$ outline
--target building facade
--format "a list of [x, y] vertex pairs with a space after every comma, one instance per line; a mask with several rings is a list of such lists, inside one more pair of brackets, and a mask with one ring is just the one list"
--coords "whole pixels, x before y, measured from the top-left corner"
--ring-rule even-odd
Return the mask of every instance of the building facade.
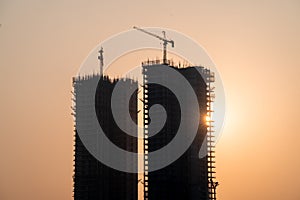
[[[111, 102], [112, 92], [117, 82], [122, 81], [126, 82], [133, 86], [137, 84], [136, 82], [130, 79], [124, 79], [120, 80], [116, 79], [111, 80], [108, 76], [91, 75], [93, 76], [79, 77], [73, 78], [74, 96], [75, 135], [74, 177], [74, 200], [97, 200], [101, 199], [106, 200], [118, 200], [122, 199], [127, 200], [136, 200], [138, 195], [137, 186], [137, 174], [122, 172], [111, 168], [98, 161], [87, 149], [83, 143], [77, 131], [80, 122], [78, 119], [78, 112], [88, 108], [91, 105], [86, 105], [87, 99], [89, 95], [87, 95], [90, 91], [90, 85], [94, 82], [98, 83], [95, 96], [95, 109], [96, 113], [99, 124], [110, 141], [119, 147], [127, 151], [137, 152], [137, 138], [124, 133], [117, 125], [113, 117], [111, 109]], [[137, 91], [131, 97], [129, 105], [130, 114], [133, 121], [137, 124]], [[101, 146], [101, 140], [100, 143], [96, 145], [97, 150], [104, 152], [109, 156], [115, 156], [110, 154], [105, 147]], [[132, 133], [137, 133], [137, 127], [128, 127]], [[86, 120], [90, 120], [89, 112], [84, 113]], [[94, 127], [85, 126], [86, 131]], [[121, 162], [128, 162], [130, 165], [131, 160], [125, 160]], [[125, 89], [123, 95], [129, 95]], [[127, 119], [121, 121], [126, 125]], [[122, 95], [120, 98], [120, 103], [122, 100]], [[122, 114], [123, 110], [120, 110], [120, 114]]]
[[[191, 145], [181, 157], [171, 164], [164, 168], [150, 172], [145, 171], [144, 178], [144, 200], [172, 200], [176, 199], [195, 200], [203, 200], [214, 199], [210, 183], [214, 178], [214, 166], [212, 166], [213, 159], [211, 137], [207, 137], [211, 135], [211, 128], [206, 120], [211, 111], [209, 107], [211, 100], [209, 88], [209, 83], [212, 77], [212, 73], [208, 70], [201, 67], [191, 67], [181, 68], [160, 64], [157, 62], [147, 62], [143, 63], [144, 89], [144, 127], [148, 127], [151, 120], [149, 117], [149, 110], [153, 105], [158, 104], [163, 106], [167, 114], [166, 122], [160, 132], [153, 136], [145, 137], [144, 142], [144, 150], [145, 156], [144, 165], [146, 170], [149, 163], [153, 162], [147, 155], [147, 153], [157, 150], [168, 144], [176, 135], [181, 119], [181, 112], [180, 107], [185, 106], [190, 107], [190, 105], [180, 105], [174, 93], [164, 86], [157, 84], [148, 84], [148, 79], [154, 74], [149, 72], [161, 67], [168, 67], [172, 68], [181, 74], [187, 80], [194, 91], [197, 97], [200, 114], [200, 119], [195, 119], [191, 115], [189, 119], [191, 123], [198, 120], [199, 124], [197, 133]], [[157, 79], [167, 79], [168, 75], [161, 73], [154, 73]], [[199, 158], [199, 154], [202, 143], [206, 156]], [[184, 98], [188, 99], [190, 97], [186, 96]], [[170, 155], [161, 155], [165, 157]]]

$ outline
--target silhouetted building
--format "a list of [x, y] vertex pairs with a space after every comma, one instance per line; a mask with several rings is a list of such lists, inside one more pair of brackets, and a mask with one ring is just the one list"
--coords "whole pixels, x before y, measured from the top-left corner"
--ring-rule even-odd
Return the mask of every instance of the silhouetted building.
[[[144, 126], [146, 127], [150, 124], [151, 120], [149, 116], [149, 108], [155, 104], [161, 104], [167, 113], [167, 117], [166, 122], [160, 132], [153, 136], [144, 139], [144, 145], [145, 159], [144, 163], [145, 169], [153, 161], [147, 156], [147, 152], [151, 152], [160, 149], [169, 143], [176, 135], [181, 119], [181, 106], [185, 106], [189, 107], [191, 105], [180, 105], [174, 93], [164, 86], [157, 84], [147, 84], [149, 78], [155, 74], [157, 79], [164, 79], [168, 78], [168, 74], [159, 73], [148, 73], [159, 67], [171, 67], [183, 75], [193, 89], [197, 97], [200, 114], [200, 119], [194, 119], [191, 115], [188, 120], [192, 123], [198, 120], [199, 124], [197, 134], [191, 145], [181, 157], [167, 167], [151, 172], [144, 172], [144, 200], [203, 200], [214, 199], [211, 188], [210, 180], [215, 178], [213, 174], [213, 164], [214, 162], [212, 152], [213, 147], [210, 135], [212, 131], [210, 126], [208, 126], [205, 119], [210, 113], [211, 94], [209, 90], [209, 82], [212, 81], [213, 74], [209, 70], [202, 67], [195, 67], [179, 68], [168, 65], [163, 65], [158, 61], [143, 62], [143, 66], [144, 88]], [[199, 159], [199, 152], [203, 142], [204, 150], [208, 155]], [[161, 155], [163, 157], [170, 155]], [[188, 96], [183, 97], [188, 99]]]
[[[118, 171], [107, 166], [98, 161], [85, 147], [76, 129], [79, 122], [76, 116], [78, 110], [86, 109], [87, 105], [85, 104], [88, 92], [90, 92], [90, 87], [91, 83], [99, 80], [95, 96], [95, 110], [90, 111], [92, 112], [96, 111], [97, 118], [100, 125], [107, 137], [117, 146], [127, 151], [137, 152], [137, 138], [129, 135], [121, 130], [116, 123], [112, 115], [111, 106], [111, 102], [112, 92], [118, 80], [118, 79], [111, 80], [108, 76], [91, 75], [91, 76], [73, 78], [74, 94], [74, 99], [75, 105], [74, 109], [75, 121], [75, 152], [74, 191], [74, 200], [100, 200], [136, 200], [138, 192], [137, 189], [137, 174]], [[130, 100], [129, 107], [132, 120], [137, 123], [137, 92], [135, 92]], [[97, 143], [96, 147], [98, 151], [106, 152], [107, 156], [113, 156], [106, 150], [108, 149]], [[137, 83], [130, 79], [122, 79], [121, 81], [129, 82], [130, 85], [136, 85]], [[132, 133], [137, 133], [137, 127], [128, 127]], [[85, 120], [89, 120], [90, 118], [89, 112], [87, 112]], [[85, 128], [90, 129], [94, 127], [85, 126]], [[124, 162], [133, 162], [130, 160], [124, 160]], [[125, 90], [123, 95], [128, 95]], [[125, 111], [120, 110], [120, 114]], [[123, 119], [124, 123], [126, 123], [126, 119]]]

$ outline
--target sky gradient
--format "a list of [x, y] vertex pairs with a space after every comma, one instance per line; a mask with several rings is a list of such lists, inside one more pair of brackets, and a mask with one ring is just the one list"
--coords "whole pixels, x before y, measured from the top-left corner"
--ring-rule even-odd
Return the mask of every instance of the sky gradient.
[[220, 183], [218, 190], [218, 198], [222, 200], [233, 200], [237, 199], [250, 200], [256, 199], [267, 200], [299, 200], [300, 164], [300, 128], [298, 124], [300, 107], [300, 54], [300, 2], [296, 0], [278, 1], [214, 1], [170, 1], [139, 1], [135, 0], [127, 1], [68, 1], [0, 0], [0, 90], [1, 94], [0, 105], [0, 200], [28, 199], [59, 200], [72, 199], [73, 121], [71, 114], [71, 80], [76, 74], [81, 64], [90, 51], [99, 43], [112, 35], [129, 29], [134, 25], [145, 27], [149, 26], [164, 27], [177, 30], [191, 37], [205, 48], [215, 63], [223, 80], [227, 102], [227, 115], [223, 133], [217, 145], [217, 178]]

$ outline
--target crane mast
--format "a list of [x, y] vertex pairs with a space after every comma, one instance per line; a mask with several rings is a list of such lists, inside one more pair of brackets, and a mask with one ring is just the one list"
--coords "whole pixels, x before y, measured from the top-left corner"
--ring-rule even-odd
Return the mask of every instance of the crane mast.
[[100, 76], [104, 75], [103, 74], [103, 65], [104, 67], [103, 60], [103, 51], [104, 53], [103, 48], [102, 46], [101, 49], [97, 52], [99, 52], [99, 54], [98, 58], [100, 62]]
[[166, 37], [166, 32], [164, 31], [162, 31], [163, 35], [163, 37], [160, 36], [153, 33], [147, 31], [138, 27], [134, 26], [133, 28], [140, 31], [157, 38], [162, 41], [163, 41], [163, 64], [167, 64], [167, 46], [169, 42], [174, 48], [174, 41], [172, 40], [168, 40]]

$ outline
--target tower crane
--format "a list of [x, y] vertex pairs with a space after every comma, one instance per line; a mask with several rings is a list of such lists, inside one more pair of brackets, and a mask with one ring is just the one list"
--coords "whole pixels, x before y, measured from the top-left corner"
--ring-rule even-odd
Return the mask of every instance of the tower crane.
[[163, 41], [163, 64], [167, 64], [167, 44], [170, 43], [174, 49], [174, 41], [172, 40], [168, 40], [166, 37], [166, 32], [164, 31], [162, 31], [163, 35], [163, 37], [160, 36], [153, 33], [147, 31], [141, 28], [134, 26], [133, 28], [140, 31], [150, 35], [157, 38], [162, 41]]

